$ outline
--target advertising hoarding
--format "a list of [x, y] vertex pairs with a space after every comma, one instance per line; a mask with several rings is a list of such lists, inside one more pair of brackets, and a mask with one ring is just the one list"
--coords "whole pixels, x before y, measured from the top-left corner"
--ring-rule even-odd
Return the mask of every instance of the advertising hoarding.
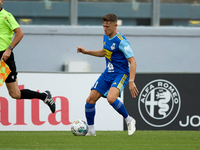
[[[137, 87], [140, 92], [138, 98], [132, 99], [127, 85], [125, 89], [124, 94], [124, 102], [125, 106], [130, 114], [132, 116], [136, 119], [137, 125], [137, 130], [199, 130], [200, 128], [200, 74], [186, 74], [173, 73], [169, 74], [137, 74], [135, 82]], [[127, 129], [125, 123], [124, 124], [124, 129]]]
[[[42, 92], [46, 90], [50, 90], [54, 99], [56, 102], [56, 110], [55, 114], [52, 114], [48, 106], [41, 101], [37, 99], [27, 100], [18, 100], [12, 99], [9, 95], [7, 90], [5, 84], [0, 88], [0, 131], [41, 131], [50, 131], [59, 130], [70, 131], [71, 123], [77, 119], [81, 119], [85, 120], [85, 104], [86, 100], [90, 93], [90, 89], [98, 78], [100, 74], [96, 73], [91, 74], [87, 73], [78, 74], [72, 73], [68, 74], [62, 73], [18, 73], [18, 83], [20, 89], [28, 89], [37, 91]], [[123, 130], [123, 119], [109, 104], [105, 98], [100, 98], [96, 105], [95, 128], [97, 130]], [[123, 102], [123, 95], [121, 99]]]

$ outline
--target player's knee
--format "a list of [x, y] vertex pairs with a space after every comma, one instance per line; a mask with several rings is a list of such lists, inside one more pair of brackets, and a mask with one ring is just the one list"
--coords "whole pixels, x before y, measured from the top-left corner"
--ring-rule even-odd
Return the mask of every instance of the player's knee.
[[90, 96], [89, 96], [86, 101], [86, 103], [95, 104], [96, 100]]
[[114, 102], [116, 99], [117, 98], [111, 95], [108, 95], [107, 97], [107, 101], [109, 102], [109, 104], [115, 103]]
[[21, 98], [21, 94], [19, 92], [9, 91], [9, 95], [14, 99], [20, 99]]
[[89, 96], [86, 101], [88, 103], [93, 104], [97, 103], [95, 102], [99, 100], [98, 99], [102, 96], [101, 95], [98, 91], [94, 90], [92, 90]]

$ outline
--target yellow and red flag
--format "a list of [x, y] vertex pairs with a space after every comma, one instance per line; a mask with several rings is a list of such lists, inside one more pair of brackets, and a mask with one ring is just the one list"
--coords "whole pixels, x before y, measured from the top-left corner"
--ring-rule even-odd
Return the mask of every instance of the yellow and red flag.
[[1, 61], [0, 66], [0, 87], [1, 87], [7, 78], [11, 71], [8, 65], [3, 61]]

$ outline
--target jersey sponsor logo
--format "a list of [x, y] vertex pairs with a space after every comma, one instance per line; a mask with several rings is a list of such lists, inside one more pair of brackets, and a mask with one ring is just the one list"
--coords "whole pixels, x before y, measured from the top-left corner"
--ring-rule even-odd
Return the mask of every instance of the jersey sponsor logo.
[[114, 50], [115, 48], [116, 43], [113, 43], [111, 47], [111, 50]]
[[105, 55], [105, 57], [111, 61], [113, 60], [111, 60], [112, 54], [113, 52], [110, 51], [106, 49], [104, 49]]
[[166, 126], [172, 122], [174, 121], [174, 120], [177, 116], [180, 110], [181, 103], [181, 99], [178, 91], [174, 85], [168, 81], [161, 79], [157, 79], [159, 80], [154, 80], [147, 84], [142, 90], [139, 96], [138, 105], [139, 112], [143, 120], [148, 124], [154, 127], [162, 127]]

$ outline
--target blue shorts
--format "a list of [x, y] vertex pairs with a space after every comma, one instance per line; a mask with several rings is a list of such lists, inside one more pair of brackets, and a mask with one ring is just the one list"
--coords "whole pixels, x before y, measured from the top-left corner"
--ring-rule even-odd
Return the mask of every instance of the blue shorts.
[[105, 76], [107, 75], [103, 73], [97, 80], [94, 85], [91, 89], [91, 90], [95, 90], [102, 94], [102, 96], [106, 98], [109, 90], [111, 87], [115, 87], [119, 89], [120, 91], [120, 95], [118, 96], [120, 96], [122, 91], [123, 91], [129, 80], [129, 76], [125, 74], [118, 74], [112, 77], [108, 76]]

